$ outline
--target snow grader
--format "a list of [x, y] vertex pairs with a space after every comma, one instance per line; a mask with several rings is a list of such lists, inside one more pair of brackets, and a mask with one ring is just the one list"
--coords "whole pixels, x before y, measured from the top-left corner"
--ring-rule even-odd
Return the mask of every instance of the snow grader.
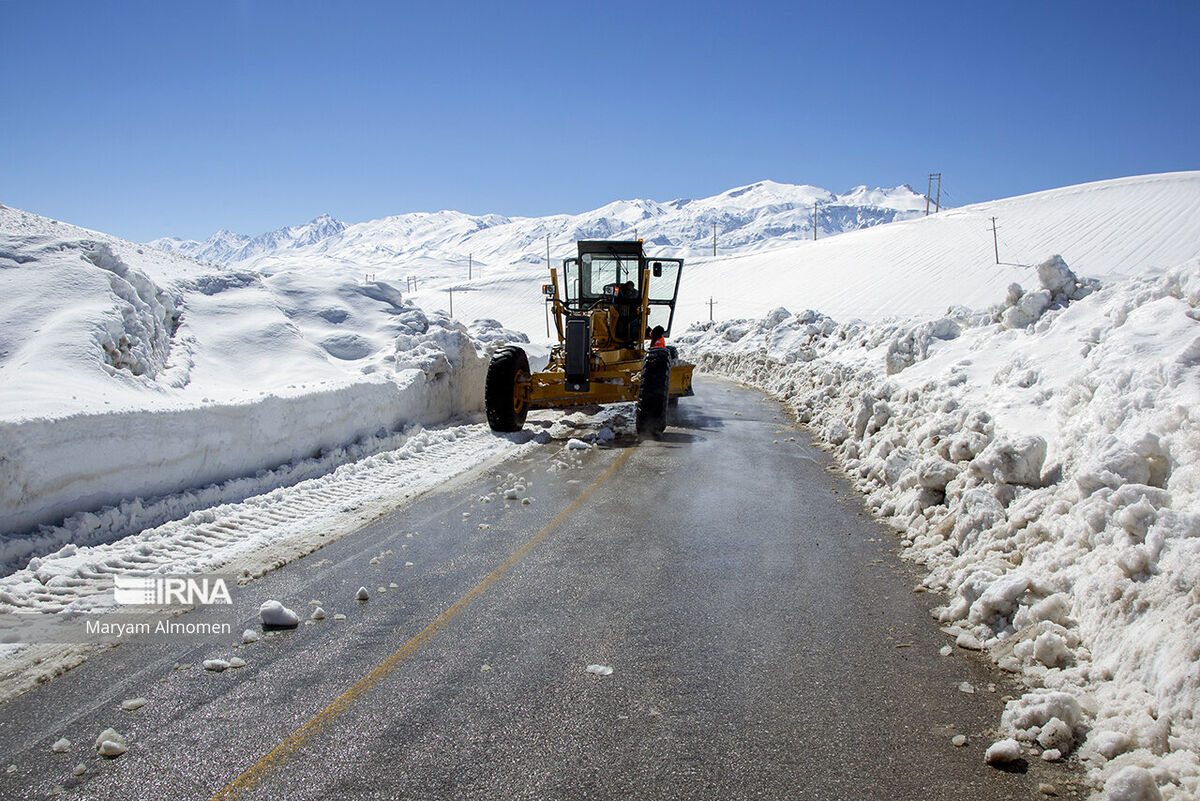
[[649, 340], [652, 334], [670, 335], [683, 259], [647, 257], [641, 241], [578, 241], [576, 257], [563, 259], [561, 280], [557, 269], [551, 267], [551, 283], [542, 286], [546, 300], [551, 306], [558, 337], [545, 370], [532, 373], [524, 349], [511, 345], [498, 348], [490, 362], [485, 383], [485, 407], [489, 426], [497, 432], [520, 431], [531, 409], [564, 408], [588, 404], [636, 402], [637, 433], [657, 435], [664, 431], [669, 410], [681, 397], [692, 396], [693, 365], [680, 360], [674, 348]]

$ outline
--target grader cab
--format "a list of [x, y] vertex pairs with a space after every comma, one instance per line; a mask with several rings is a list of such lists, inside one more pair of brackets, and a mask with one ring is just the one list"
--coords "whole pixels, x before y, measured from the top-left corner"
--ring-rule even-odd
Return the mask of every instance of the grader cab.
[[563, 260], [561, 277], [557, 269], [551, 268], [551, 282], [542, 288], [553, 313], [558, 339], [545, 370], [531, 374], [526, 351], [515, 345], [497, 349], [488, 368], [485, 389], [485, 408], [490, 427], [497, 431], [517, 431], [523, 427], [528, 410], [631, 401], [636, 402], [638, 433], [660, 434], [665, 428], [669, 408], [682, 396], [691, 396], [693, 365], [679, 360], [673, 346], [655, 347], [649, 337], [661, 327], [663, 337], [670, 335], [683, 261], [677, 258], [647, 257], [639, 241], [578, 241], [578, 257]]

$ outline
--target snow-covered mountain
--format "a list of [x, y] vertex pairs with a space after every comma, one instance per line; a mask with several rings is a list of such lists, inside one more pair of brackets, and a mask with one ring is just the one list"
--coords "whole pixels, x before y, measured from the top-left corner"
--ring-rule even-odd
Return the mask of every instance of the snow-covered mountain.
[[812, 239], [815, 205], [817, 236], [826, 236], [917, 216], [925, 210], [925, 199], [907, 186], [871, 189], [860, 185], [839, 196], [819, 187], [763, 181], [702, 199], [683, 199], [662, 203], [650, 200], [617, 201], [583, 214], [530, 218], [495, 215], [474, 216], [452, 211], [404, 214], [350, 225], [325, 215], [302, 225], [289, 226], [253, 238], [221, 230], [204, 242], [166, 237], [148, 243], [155, 247], [217, 264], [267, 268], [282, 258], [318, 256], [354, 264], [366, 270], [385, 268], [413, 258], [464, 260], [468, 255], [482, 262], [543, 261], [547, 237], [560, 246], [580, 239], [641, 238], [661, 252], [690, 256], [711, 252], [715, 224], [719, 252], [750, 251], [781, 242]]
[[305, 224], [281, 228], [254, 238], [226, 230], [219, 231], [203, 242], [167, 237], [158, 239], [149, 244], [164, 250], [177, 253], [197, 260], [226, 265], [248, 260], [260, 255], [284, 249], [310, 246], [339, 234], [347, 227], [344, 223], [328, 215], [323, 215]]

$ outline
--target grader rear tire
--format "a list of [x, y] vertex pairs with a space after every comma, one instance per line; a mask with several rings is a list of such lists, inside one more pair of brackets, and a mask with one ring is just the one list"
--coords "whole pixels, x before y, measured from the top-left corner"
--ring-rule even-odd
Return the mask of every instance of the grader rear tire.
[[636, 426], [639, 434], [660, 435], [665, 430], [668, 406], [670, 375], [670, 355], [666, 348], [651, 348], [644, 358], [641, 382], [636, 410]]
[[516, 346], [504, 346], [495, 352], [489, 364], [485, 385], [485, 409], [488, 422], [492, 430], [500, 432], [515, 432], [523, 428], [528, 412], [528, 404], [521, 394], [530, 376], [528, 358], [523, 349]]

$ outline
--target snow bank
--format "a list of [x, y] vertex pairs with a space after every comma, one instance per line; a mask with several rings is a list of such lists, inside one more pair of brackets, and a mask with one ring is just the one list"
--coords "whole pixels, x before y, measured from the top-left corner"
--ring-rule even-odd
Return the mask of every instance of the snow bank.
[[469, 328], [442, 312], [427, 314], [407, 301], [393, 285], [300, 268], [270, 277], [203, 264], [0, 206], [0, 500], [0, 563], [9, 569], [69, 543], [84, 545], [107, 541], [181, 517], [202, 506], [244, 498], [312, 476], [318, 465], [328, 470], [347, 460], [394, 447], [396, 435], [414, 424], [431, 424], [480, 409], [489, 350], [499, 342], [526, 340], [489, 319]]
[[[1196, 798], [1200, 783], [1200, 550], [1200, 260], [1157, 275], [1098, 283], [1077, 278], [1058, 256], [1043, 262], [1029, 281], [1031, 292], [1013, 286], [1002, 303], [983, 313], [953, 308], [944, 318], [839, 324], [814, 311], [793, 315], [781, 309], [762, 319], [700, 324], [676, 340], [680, 350], [704, 369], [752, 383], [785, 400], [828, 446], [865, 495], [871, 510], [899, 531], [904, 555], [929, 571], [924, 584], [949, 596], [937, 613], [945, 631], [961, 643], [980, 644], [1002, 668], [1023, 675], [1031, 691], [1008, 705], [1000, 729], [1034, 752], [1069, 754], [1078, 748], [1097, 786], [1133, 765], [1147, 770], [1164, 799]], [[1118, 786], [1138, 786], [1140, 773], [1124, 772]]]

